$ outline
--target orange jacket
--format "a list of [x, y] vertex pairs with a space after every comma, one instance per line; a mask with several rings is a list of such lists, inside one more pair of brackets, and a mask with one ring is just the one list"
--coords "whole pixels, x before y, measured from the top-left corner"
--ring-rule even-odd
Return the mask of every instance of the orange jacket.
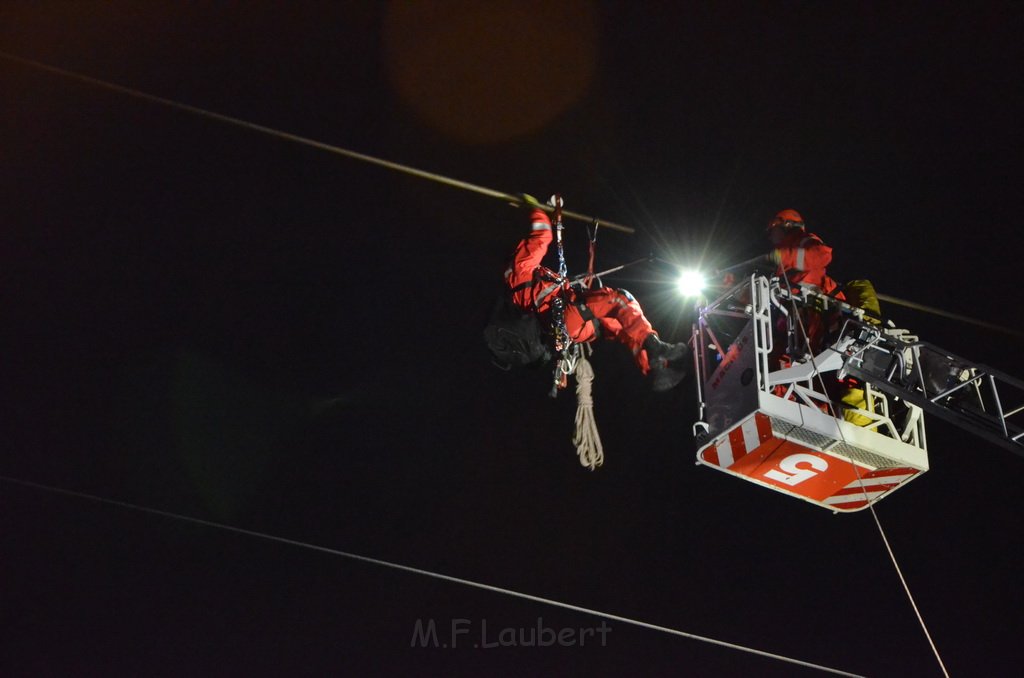
[[595, 328], [583, 319], [578, 308], [580, 302], [574, 289], [561, 290], [556, 271], [540, 265], [553, 238], [551, 221], [544, 211], [536, 208], [531, 214], [531, 233], [518, 244], [511, 264], [504, 274], [507, 283], [512, 291], [512, 300], [516, 306], [544, 317], [550, 312], [553, 299], [561, 293], [565, 302], [564, 317], [567, 331], [574, 342], [583, 343], [593, 340], [596, 336]]
[[551, 221], [542, 210], [534, 209], [531, 215], [531, 233], [518, 244], [510, 266], [504, 273], [505, 280], [513, 292], [513, 302], [522, 309], [543, 314], [550, 310], [551, 302], [558, 292], [560, 285], [555, 271], [540, 265], [553, 238]]
[[785, 274], [792, 285], [803, 282], [815, 285], [827, 294], [832, 293], [838, 286], [834, 280], [826, 274], [826, 268], [832, 259], [832, 248], [828, 246], [816, 235], [799, 228], [793, 228], [788, 230], [776, 250], [781, 260], [779, 274]]
[[593, 290], [572, 288], [562, 289], [555, 272], [540, 265], [553, 238], [552, 225], [546, 213], [536, 208], [531, 215], [531, 233], [518, 244], [510, 265], [504, 275], [515, 305], [527, 311], [535, 312], [548, 322], [553, 298], [562, 293], [565, 302], [564, 315], [566, 329], [573, 342], [586, 343], [600, 336], [623, 344], [630, 349], [637, 364], [645, 374], [648, 369], [648, 358], [642, 344], [650, 334], [655, 333], [637, 301], [627, 291], [607, 288]]

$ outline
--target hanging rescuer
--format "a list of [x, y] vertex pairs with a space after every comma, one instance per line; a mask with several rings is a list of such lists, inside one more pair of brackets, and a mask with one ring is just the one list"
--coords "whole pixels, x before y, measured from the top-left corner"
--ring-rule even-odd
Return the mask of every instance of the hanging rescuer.
[[[537, 318], [544, 326], [552, 328], [555, 352], [563, 351], [566, 341], [578, 344], [588, 343], [600, 337], [623, 344], [631, 351], [635, 363], [642, 373], [650, 376], [653, 390], [662, 391], [670, 389], [685, 378], [692, 358], [687, 343], [669, 344], [661, 340], [634, 297], [627, 290], [607, 288], [590, 289], [569, 284], [565, 276], [540, 265], [553, 239], [551, 220], [542, 208], [534, 207], [530, 213], [531, 233], [519, 243], [504, 276], [512, 303], [516, 308]], [[489, 340], [490, 349], [499, 359], [503, 359], [500, 347]], [[558, 337], [563, 330], [567, 336]]]

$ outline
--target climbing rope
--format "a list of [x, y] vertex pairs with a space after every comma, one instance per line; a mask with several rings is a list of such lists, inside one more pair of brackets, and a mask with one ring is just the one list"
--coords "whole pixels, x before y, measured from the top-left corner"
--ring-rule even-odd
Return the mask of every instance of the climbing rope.
[[314, 544], [167, 511], [1, 475], [0, 481], [33, 489], [87, 500], [211, 528], [341, 557], [361, 562], [402, 571], [531, 601], [647, 629], [665, 633], [792, 664], [852, 678], [863, 678], [862, 676], [837, 669], [683, 631], [642, 621], [488, 584], [343, 551]]
[[[463, 190], [494, 198], [519, 206], [526, 204], [521, 195], [510, 194], [401, 164], [393, 162], [243, 120], [150, 94], [134, 89], [0, 51], [0, 58], [67, 78], [83, 83], [200, 116], [324, 151]], [[587, 215], [563, 210], [563, 217], [592, 224], [596, 219]], [[635, 233], [635, 229], [602, 219], [602, 224], [608, 228], [630, 234]], [[554, 208], [541, 204], [540, 209], [550, 213]]]
[[576, 427], [573, 442], [576, 447], [578, 457], [581, 465], [593, 471], [603, 464], [604, 458], [603, 447], [597, 428], [593, 410], [592, 383], [594, 379], [594, 371], [587, 357], [592, 351], [592, 347], [584, 345], [580, 354], [575, 370], [577, 400], [578, 404], [575, 420]]

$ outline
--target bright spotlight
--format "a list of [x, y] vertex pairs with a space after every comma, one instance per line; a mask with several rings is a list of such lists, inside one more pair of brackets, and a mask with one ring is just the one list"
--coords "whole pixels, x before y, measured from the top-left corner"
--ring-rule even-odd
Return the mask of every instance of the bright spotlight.
[[694, 270], [682, 271], [677, 282], [677, 288], [682, 295], [688, 297], [700, 296], [706, 283], [705, 277], [698, 271]]

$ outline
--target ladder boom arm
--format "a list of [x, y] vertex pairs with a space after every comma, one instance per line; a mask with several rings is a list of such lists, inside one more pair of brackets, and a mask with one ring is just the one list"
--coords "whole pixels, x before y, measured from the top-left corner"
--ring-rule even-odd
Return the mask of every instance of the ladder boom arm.
[[882, 391], [919, 407], [923, 410], [1024, 458], [1024, 381], [982, 364], [961, 357], [927, 342], [920, 341], [903, 331], [864, 322], [861, 310], [813, 290], [803, 289], [796, 302], [837, 307], [847, 318], [839, 337], [830, 347], [845, 356], [845, 364], [841, 371]]

